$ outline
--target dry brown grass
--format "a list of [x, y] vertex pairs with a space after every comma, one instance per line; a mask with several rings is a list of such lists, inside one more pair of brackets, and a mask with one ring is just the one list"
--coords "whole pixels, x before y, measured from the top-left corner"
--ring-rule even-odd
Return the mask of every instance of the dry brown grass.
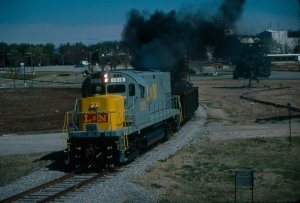
[[[225, 112], [226, 116], [222, 115], [221, 119], [225, 118], [234, 123], [245, 123], [249, 122], [252, 105], [253, 102], [252, 116], [252, 120], [265, 118], [269, 117], [287, 115], [287, 108], [279, 108], [249, 101], [240, 99], [240, 96], [245, 93], [249, 93], [248, 96], [265, 101], [272, 102], [284, 105], [289, 102], [296, 108], [300, 109], [300, 80], [263, 80], [258, 83], [254, 83], [253, 88], [249, 89], [247, 86], [248, 84], [248, 80], [214, 80], [206, 81], [193, 81], [194, 85], [199, 86], [199, 100], [208, 111], [213, 111], [215, 109], [220, 109]], [[217, 115], [214, 112], [211, 116], [208, 112], [208, 121], [214, 121]], [[284, 88], [282, 89], [273, 89], [275, 88]], [[220, 120], [220, 118], [216, 118], [216, 119]], [[298, 114], [294, 112], [293, 114]]]
[[[234, 202], [234, 174], [235, 170], [248, 168], [254, 170], [254, 202], [287, 202], [300, 200], [300, 139], [296, 137], [291, 148], [286, 139], [278, 138], [269, 138], [264, 140], [258, 139], [243, 141], [229, 141], [225, 142], [217, 141], [207, 141], [195, 144], [182, 150], [176, 155], [167, 160], [162, 161], [150, 170], [145, 176], [133, 179], [134, 181], [159, 192], [163, 195], [162, 202]], [[251, 194], [250, 190], [238, 190], [237, 198], [239, 202], [251, 202]]]

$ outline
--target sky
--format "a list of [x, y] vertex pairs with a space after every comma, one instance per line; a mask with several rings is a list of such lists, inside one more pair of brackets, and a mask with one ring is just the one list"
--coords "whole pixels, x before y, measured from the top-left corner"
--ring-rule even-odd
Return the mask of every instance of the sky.
[[[204, 15], [214, 15], [222, 1], [220, 0], [0, 0], [0, 42], [10, 43], [30, 43], [35, 44], [44, 43], [53, 43], [57, 45], [65, 43], [71, 43], [82, 42], [86, 44], [95, 44], [99, 42], [115, 40], [121, 40], [122, 31], [127, 19], [128, 14], [131, 9], [137, 9], [146, 13], [152, 13], [157, 10], [161, 10], [167, 12], [174, 10], [178, 11], [184, 8], [194, 10], [201, 10]], [[279, 30], [300, 30], [300, 0], [246, 0], [241, 18], [237, 23], [236, 32], [242, 34], [256, 34], [268, 29]]]

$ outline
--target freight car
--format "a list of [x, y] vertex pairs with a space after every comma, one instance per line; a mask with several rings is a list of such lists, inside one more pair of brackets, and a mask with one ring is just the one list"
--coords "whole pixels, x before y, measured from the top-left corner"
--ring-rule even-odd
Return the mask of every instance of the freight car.
[[173, 86], [172, 87], [172, 95], [177, 95], [180, 101], [179, 103], [181, 108], [181, 123], [183, 123], [189, 120], [197, 109], [199, 105], [198, 92], [198, 87], [193, 87], [193, 85], [187, 81], [185, 80], [180, 80], [176, 82], [175, 82]]
[[[76, 100], [74, 110], [66, 113], [65, 126], [68, 132], [67, 146], [66, 150], [67, 156], [66, 164], [77, 167], [86, 165], [98, 168], [119, 166], [137, 157], [141, 151], [162, 139], [168, 139], [171, 132], [179, 129], [181, 122], [189, 118], [198, 105], [198, 89], [195, 95], [195, 91], [189, 92], [188, 97], [180, 92], [175, 92], [180, 94], [176, 95], [172, 95], [171, 89], [170, 74], [167, 72], [151, 71], [119, 70], [120, 71], [97, 72], [90, 75], [85, 79], [82, 85], [82, 98]], [[191, 101], [193, 108], [186, 109]]]

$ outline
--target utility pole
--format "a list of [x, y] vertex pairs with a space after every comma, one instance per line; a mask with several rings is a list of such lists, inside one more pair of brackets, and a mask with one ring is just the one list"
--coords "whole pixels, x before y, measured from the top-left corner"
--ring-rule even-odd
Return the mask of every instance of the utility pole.
[[5, 60], [4, 47], [4, 42], [2, 42], [2, 63], [4, 69], [5, 67]]

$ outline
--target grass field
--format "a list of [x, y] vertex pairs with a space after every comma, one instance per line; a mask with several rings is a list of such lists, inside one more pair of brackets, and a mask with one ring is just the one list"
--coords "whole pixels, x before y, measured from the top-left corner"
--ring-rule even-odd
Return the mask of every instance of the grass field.
[[[167, 160], [162, 161], [147, 172], [146, 176], [132, 179], [134, 181], [158, 191], [164, 196], [161, 202], [233, 202], [235, 189], [234, 185], [235, 171], [241, 169], [250, 169], [254, 171], [254, 202], [292, 202], [300, 200], [300, 137], [294, 138], [291, 147], [287, 139], [279, 138], [257, 139], [224, 141], [205, 141], [189, 146], [182, 150], [176, 155]], [[243, 190], [239, 189], [237, 195], [237, 202], [251, 202], [251, 190]]]
[[3, 186], [9, 183], [14, 181], [19, 178], [32, 172], [42, 167], [44, 167], [50, 164], [52, 162], [49, 160], [41, 160], [41, 158], [47, 154], [43, 153], [36, 153], [38, 154], [17, 155], [12, 155], [0, 156], [0, 186]]

